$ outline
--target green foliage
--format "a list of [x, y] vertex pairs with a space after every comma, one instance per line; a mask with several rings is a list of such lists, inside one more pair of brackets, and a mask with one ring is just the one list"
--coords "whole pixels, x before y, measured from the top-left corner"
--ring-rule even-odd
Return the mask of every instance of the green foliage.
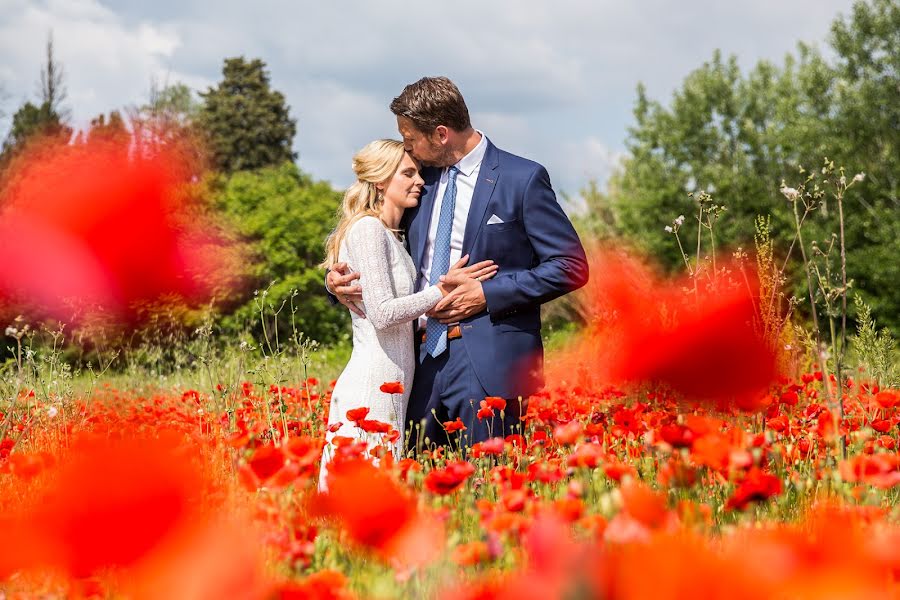
[[130, 134], [119, 111], [112, 111], [107, 119], [105, 115], [101, 114], [91, 121], [88, 133], [88, 138], [97, 137], [107, 139], [112, 139], [123, 140], [128, 138]]
[[[280, 166], [222, 176], [217, 183], [219, 190], [215, 195], [215, 208], [221, 210], [238, 234], [250, 244], [253, 258], [245, 267], [251, 284], [246, 290], [267, 290], [246, 300], [235, 312], [223, 319], [222, 326], [225, 331], [243, 331], [249, 329], [256, 340], [277, 335], [280, 341], [288, 340], [293, 328], [318, 341], [336, 342], [348, 330], [346, 312], [331, 306], [324, 292], [324, 273], [317, 265], [322, 260], [324, 239], [333, 227], [334, 216], [340, 201], [340, 195], [325, 182], [314, 182], [292, 163], [285, 163]], [[261, 320], [261, 308], [268, 316]]]
[[297, 158], [292, 149], [293, 139], [296, 133], [296, 121], [289, 116], [289, 109], [282, 94], [269, 88], [269, 76], [262, 60], [256, 59], [248, 62], [242, 57], [225, 60], [222, 80], [217, 87], [208, 89], [202, 96], [204, 101], [199, 120], [208, 140], [214, 166], [219, 170], [226, 173], [275, 166]]
[[38, 106], [30, 102], [27, 102], [13, 114], [11, 129], [3, 145], [3, 156], [8, 156], [17, 150], [22, 148], [28, 140], [35, 137], [52, 136], [58, 136], [67, 140], [72, 136], [72, 129], [62, 122], [60, 115], [52, 109], [49, 103], [45, 102]]
[[897, 387], [900, 383], [900, 374], [897, 370], [896, 349], [896, 342], [886, 329], [878, 330], [875, 321], [872, 317], [870, 307], [856, 295], [854, 301], [857, 311], [857, 334], [852, 340], [852, 346], [857, 355], [860, 363], [867, 371], [867, 375], [871, 377], [883, 388]]
[[[898, 170], [900, 158], [900, 106], [896, 101], [900, 56], [900, 6], [890, 0], [876, 0], [857, 3], [849, 19], [835, 21], [830, 41], [836, 58], [829, 61], [813, 49], [800, 44], [796, 57], [788, 55], [780, 67], [763, 60], [744, 76], [733, 57], [725, 60], [719, 53], [687, 77], [667, 107], [648, 98], [640, 86], [634, 112], [636, 121], [627, 143], [631, 154], [622, 173], [613, 178], [615, 215], [623, 232], [674, 269], [683, 258], [664, 227], [680, 214], [690, 215], [682, 230], [683, 239], [697, 239], [697, 206], [688, 196], [688, 192], [712, 191], [729, 212], [716, 226], [717, 247], [750, 246], [756, 215], [771, 215], [771, 231], [777, 248], [787, 248], [793, 235], [793, 215], [778, 190], [779, 181], [793, 179], [799, 166], [820, 164], [823, 155], [847, 167], [850, 173], [866, 172], [866, 181], [845, 206], [847, 269], [859, 291], [888, 325], [900, 332], [900, 289], [893, 283], [900, 279], [900, 220], [896, 219]], [[837, 211], [826, 204], [810, 221], [811, 239], [828, 240], [837, 229]]]

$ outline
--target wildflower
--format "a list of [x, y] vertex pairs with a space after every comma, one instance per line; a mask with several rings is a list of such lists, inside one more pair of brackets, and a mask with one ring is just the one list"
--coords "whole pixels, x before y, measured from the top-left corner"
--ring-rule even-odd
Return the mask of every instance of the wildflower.
[[865, 178], [865, 176], [866, 176], [864, 172], [860, 172], [855, 175], [852, 180], [852, 183], [862, 182]]
[[251, 470], [254, 473], [261, 483], [265, 483], [268, 479], [272, 477], [284, 466], [285, 462], [284, 452], [279, 448], [269, 445], [258, 448], [254, 453], [248, 463]]
[[667, 225], [667, 226], [664, 227], [664, 230], [668, 233], [673, 233], [673, 231], [674, 231], [672, 226]]
[[5, 528], [5, 549], [0, 549], [0, 572], [39, 565], [60, 566], [76, 577], [83, 577], [107, 567], [134, 565], [178, 532], [183, 532], [195, 522], [199, 493], [204, 487], [198, 472], [179, 450], [176, 437], [163, 431], [150, 438], [111, 442], [106, 440], [79, 440], [73, 447], [72, 453], [56, 470], [42, 494], [26, 512]]
[[900, 390], [884, 390], [876, 394], [874, 398], [876, 403], [883, 409], [889, 409], [900, 404]]
[[799, 197], [799, 193], [797, 189], [789, 187], [783, 184], [779, 191], [788, 199], [786, 200], [793, 202]]
[[680, 215], [674, 220], [675, 225], [680, 227], [684, 222], [685, 221], [685, 217], [684, 215]]
[[390, 424], [376, 420], [371, 420], [365, 419], [357, 422], [357, 426], [369, 433], [389, 433], [393, 427]]
[[424, 482], [426, 488], [433, 493], [440, 495], [446, 495], [456, 490], [463, 485], [468, 478], [474, 473], [475, 467], [471, 463], [464, 461], [456, 461], [448, 463], [443, 469], [434, 469], [426, 475]]
[[348, 420], [357, 424], [365, 418], [369, 412], [369, 407], [358, 407], [360, 408], [351, 409], [347, 411], [346, 416]]
[[561, 445], [571, 445], [578, 441], [583, 435], [584, 429], [581, 423], [577, 421], [571, 421], [568, 423], [557, 426], [554, 430], [553, 435], [554, 439]]
[[486, 405], [494, 409], [502, 411], [506, 409], [507, 403], [506, 399], [499, 397], [487, 396], [484, 401]]
[[458, 546], [453, 549], [452, 558], [455, 563], [461, 566], [472, 566], [489, 561], [491, 557], [487, 543], [480, 541], [476, 541], [464, 544]]
[[386, 382], [380, 386], [380, 391], [387, 394], [402, 394], [404, 391], [404, 387], [402, 383], [398, 381], [394, 382]]
[[781, 493], [782, 489], [781, 481], [778, 477], [754, 467], [749, 471], [744, 479], [726, 503], [726, 510], [743, 510], [751, 502], [765, 500]]
[[312, 509], [314, 514], [335, 519], [353, 542], [362, 547], [373, 551], [384, 558], [428, 559], [432, 554], [422, 541], [432, 541], [434, 532], [422, 533], [423, 529], [434, 529], [433, 519], [423, 519], [418, 513], [415, 499], [388, 476], [365, 460], [355, 459], [331, 467], [328, 477], [328, 492], [313, 500]]
[[48, 419], [49, 418], [55, 418], [58, 413], [58, 409], [54, 406], [50, 406], [47, 412]]
[[459, 431], [463, 431], [467, 429], [465, 425], [458, 416], [455, 421], [448, 421], [443, 423], [443, 427], [447, 433], [451, 433]]
[[495, 414], [494, 410], [483, 400], [480, 404], [480, 408], [476, 415], [479, 420], [482, 420], [486, 418], [492, 418]]

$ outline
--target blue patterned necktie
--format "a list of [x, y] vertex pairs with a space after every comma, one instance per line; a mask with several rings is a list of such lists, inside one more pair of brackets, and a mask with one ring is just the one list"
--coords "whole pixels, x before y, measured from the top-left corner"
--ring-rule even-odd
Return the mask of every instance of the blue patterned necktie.
[[[458, 167], [450, 166], [448, 174], [448, 183], [443, 196], [437, 230], [435, 237], [432, 262], [429, 278], [429, 283], [433, 285], [439, 283], [440, 277], [448, 272], [450, 264], [450, 245], [454, 216], [456, 196], [456, 177], [459, 172]], [[432, 318], [428, 318], [426, 324], [426, 339], [424, 344], [425, 352], [433, 357], [437, 357], [447, 349], [447, 326]]]

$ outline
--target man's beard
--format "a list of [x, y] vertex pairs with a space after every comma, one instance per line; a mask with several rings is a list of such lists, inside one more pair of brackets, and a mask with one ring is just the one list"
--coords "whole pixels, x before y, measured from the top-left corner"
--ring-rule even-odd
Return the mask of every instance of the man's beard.
[[432, 161], [432, 166], [443, 168], [451, 166], [457, 162], [452, 159], [452, 153], [449, 147], [443, 147], [437, 144], [433, 145], [431, 148], [437, 152], [437, 157]]

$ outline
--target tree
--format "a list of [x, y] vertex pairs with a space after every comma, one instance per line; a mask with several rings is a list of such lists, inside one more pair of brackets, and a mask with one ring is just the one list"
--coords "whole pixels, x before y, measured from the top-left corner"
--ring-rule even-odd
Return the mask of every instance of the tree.
[[2, 154], [0, 154], [0, 166], [6, 163], [15, 151], [33, 137], [58, 137], [67, 141], [71, 138], [72, 130], [67, 124], [68, 113], [60, 106], [66, 96], [63, 68], [55, 58], [53, 52], [52, 34], [49, 34], [46, 48], [47, 62], [41, 69], [39, 93], [41, 101], [38, 105], [28, 101], [14, 113], [10, 130], [3, 144]]
[[3, 150], [0, 156], [0, 163], [11, 156], [13, 152], [22, 147], [29, 140], [35, 137], [58, 137], [67, 141], [72, 136], [72, 129], [61, 120], [60, 115], [53, 111], [48, 103], [44, 103], [39, 106], [27, 101], [23, 106], [18, 109], [13, 115], [11, 129], [3, 145]]
[[151, 85], [149, 101], [140, 107], [131, 108], [128, 112], [133, 138], [137, 151], [144, 154], [153, 154], [165, 146], [172, 150], [173, 145], [177, 146], [178, 151], [184, 153], [185, 163], [193, 165], [198, 175], [204, 170], [204, 157], [199, 143], [201, 135], [198, 123], [201, 108], [189, 87], [181, 83], [169, 84], [160, 87], [154, 80]]
[[[836, 56], [830, 63], [818, 52], [803, 44], [779, 66], [762, 61], [744, 76], [733, 57], [724, 60], [720, 53], [688, 76], [667, 107], [649, 99], [639, 86], [634, 121], [627, 142], [630, 153], [622, 172], [612, 179], [616, 217], [624, 232], [674, 269], [682, 260], [672, 236], [663, 229], [681, 214], [688, 217], [681, 229], [682, 240], [697, 238], [696, 205], [687, 195], [693, 191], [711, 191], [717, 203], [727, 205], [727, 215], [716, 224], [716, 246], [752, 245], [755, 215], [770, 215], [776, 244], [786, 249], [793, 234], [792, 215], [778, 189], [781, 181], [798, 181], [798, 167], [817, 168], [826, 156], [851, 171], [868, 173], [867, 181], [848, 197], [846, 228], [849, 274], [881, 320], [900, 330], [900, 291], [894, 283], [900, 278], [897, 256], [900, 252], [900, 220], [896, 219], [898, 163], [900, 159], [900, 108], [894, 100], [900, 79], [900, 6], [889, 0], [856, 3], [850, 18], [834, 22], [830, 42]], [[823, 210], [814, 215], [812, 239], [827, 240], [837, 228], [835, 211]]]
[[90, 124], [90, 128], [87, 136], [89, 140], [92, 138], [101, 138], [117, 140], [125, 142], [129, 140], [130, 134], [119, 111], [112, 111], [109, 115], [108, 119], [102, 114], [92, 120]]
[[289, 116], [289, 109], [282, 94], [270, 88], [269, 77], [262, 60], [256, 59], [248, 62], [242, 57], [225, 59], [222, 80], [217, 87], [208, 89], [202, 96], [204, 101], [200, 116], [200, 123], [208, 142], [213, 164], [218, 170], [227, 173], [279, 165], [296, 158], [292, 145], [296, 130], [296, 121]]
[[[260, 312], [256, 303], [264, 301], [278, 309], [284, 301], [289, 302], [278, 318], [277, 328], [268, 309], [267, 334], [282, 341], [290, 340], [292, 318], [289, 309], [292, 290], [298, 291], [292, 301], [298, 312], [292, 317], [297, 330], [321, 342], [335, 341], [346, 328], [348, 314], [329, 305], [323, 289], [324, 273], [318, 266], [324, 254], [323, 242], [334, 225], [334, 216], [340, 203], [340, 195], [326, 182], [314, 182], [292, 163], [283, 163], [279, 166], [219, 176], [218, 191], [214, 193], [214, 208], [224, 215], [238, 235], [249, 244], [252, 259], [244, 265], [247, 271], [238, 277], [249, 282], [236, 310], [222, 320], [223, 330], [235, 334], [249, 329], [258, 341], [263, 335]], [[265, 289], [271, 284], [265, 297], [251, 295], [252, 291]]]
[[61, 119], [68, 120], [69, 116], [68, 111], [61, 106], [67, 96], [64, 80], [64, 70], [61, 64], [54, 58], [52, 30], [48, 35], [46, 50], [47, 61], [41, 70], [39, 94], [43, 105], [47, 105], [50, 111], [60, 116]]

